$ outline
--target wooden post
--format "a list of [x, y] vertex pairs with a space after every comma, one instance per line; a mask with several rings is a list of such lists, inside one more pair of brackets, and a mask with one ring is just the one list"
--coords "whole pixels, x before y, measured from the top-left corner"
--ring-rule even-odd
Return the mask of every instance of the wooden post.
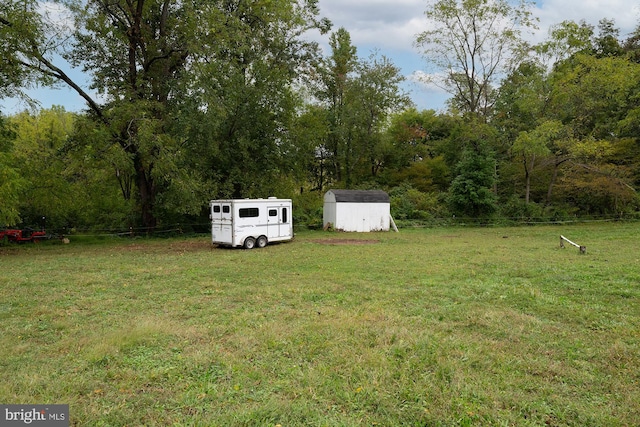
[[586, 246], [582, 246], [575, 243], [565, 237], [561, 235], [560, 238], [560, 247], [563, 248], [564, 248], [564, 241], [565, 241], [574, 246], [578, 248], [579, 248], [580, 254], [586, 254]]
[[392, 216], [390, 214], [389, 218], [390, 216], [390, 222], [392, 229], [396, 232], [398, 232], [398, 229]]

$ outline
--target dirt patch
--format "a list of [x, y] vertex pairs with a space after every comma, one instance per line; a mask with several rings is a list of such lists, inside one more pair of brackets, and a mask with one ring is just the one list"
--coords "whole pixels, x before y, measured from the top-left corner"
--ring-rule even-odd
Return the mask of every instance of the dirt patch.
[[352, 239], [341, 239], [337, 238], [335, 239], [320, 239], [312, 240], [312, 242], [320, 244], [331, 245], [360, 245], [375, 244], [381, 242], [378, 240], [374, 240]]
[[209, 239], [198, 240], [172, 243], [169, 248], [176, 251], [185, 252], [197, 252], [202, 251], [211, 250], [213, 246]]
[[201, 240], [192, 240], [168, 242], [152, 242], [151, 244], [143, 243], [132, 243], [122, 246], [120, 250], [135, 252], [162, 253], [179, 252], [179, 253], [207, 251], [212, 249], [212, 245], [209, 239], [203, 239]]

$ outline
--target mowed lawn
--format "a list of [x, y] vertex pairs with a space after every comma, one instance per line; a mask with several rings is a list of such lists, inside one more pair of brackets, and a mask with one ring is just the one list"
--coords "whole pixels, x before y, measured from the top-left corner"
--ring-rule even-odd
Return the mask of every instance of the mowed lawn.
[[[401, 229], [399, 233], [346, 234], [315, 231], [300, 232], [292, 242], [251, 250], [213, 248], [207, 236], [167, 239], [106, 239], [102, 241], [12, 246], [0, 247], [0, 403], [68, 403], [73, 426], [637, 426], [640, 422], [640, 223], [597, 224], [504, 228]], [[560, 249], [560, 234], [588, 248], [584, 256], [573, 246]]]

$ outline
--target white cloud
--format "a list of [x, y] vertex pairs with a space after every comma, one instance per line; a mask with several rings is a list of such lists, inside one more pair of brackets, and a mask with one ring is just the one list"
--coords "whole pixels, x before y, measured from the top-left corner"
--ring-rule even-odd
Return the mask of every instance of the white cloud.
[[[334, 24], [333, 30], [343, 27], [349, 31], [353, 43], [358, 49], [359, 57], [366, 57], [372, 49], [377, 49], [402, 69], [410, 84], [414, 100], [419, 106], [437, 109], [442, 106], [433, 103], [443, 99], [444, 92], [432, 84], [425, 86], [423, 77], [429, 66], [414, 45], [416, 36], [427, 29], [427, 22], [424, 13], [429, 3], [423, 0], [320, 0], [319, 4], [321, 15], [328, 17]], [[620, 29], [620, 35], [624, 40], [640, 23], [640, 0], [537, 0], [532, 14], [540, 19], [539, 30], [530, 36], [533, 43], [541, 42], [547, 38], [550, 27], [565, 20], [583, 21], [595, 27], [601, 19], [605, 18], [614, 20], [615, 26]], [[327, 36], [321, 44], [326, 47]], [[437, 93], [437, 98], [432, 96]]]
[[[545, 0], [539, 2], [540, 4], [535, 11], [541, 22], [541, 30], [545, 30], [554, 24], [558, 24], [566, 20], [570, 20], [578, 22], [582, 20], [589, 24], [596, 26], [601, 19], [605, 18], [614, 20], [616, 25], [621, 31], [621, 37], [624, 37], [633, 31], [639, 22], [640, 16], [640, 2], [636, 0]], [[546, 37], [546, 30], [544, 33]]]
[[343, 27], [349, 31], [353, 44], [359, 47], [363, 46], [368, 49], [375, 48], [410, 51], [417, 33], [423, 31], [424, 22], [423, 15], [426, 3], [422, 0], [353, 0], [349, 1], [339, 0], [320, 0], [320, 14], [327, 17], [334, 23], [333, 30]]

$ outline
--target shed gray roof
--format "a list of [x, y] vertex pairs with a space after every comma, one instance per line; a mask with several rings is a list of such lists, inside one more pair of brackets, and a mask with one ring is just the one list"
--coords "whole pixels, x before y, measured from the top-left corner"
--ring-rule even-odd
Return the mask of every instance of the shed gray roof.
[[387, 193], [381, 190], [330, 190], [328, 191], [334, 194], [336, 202], [361, 203], [390, 203], [390, 199]]

